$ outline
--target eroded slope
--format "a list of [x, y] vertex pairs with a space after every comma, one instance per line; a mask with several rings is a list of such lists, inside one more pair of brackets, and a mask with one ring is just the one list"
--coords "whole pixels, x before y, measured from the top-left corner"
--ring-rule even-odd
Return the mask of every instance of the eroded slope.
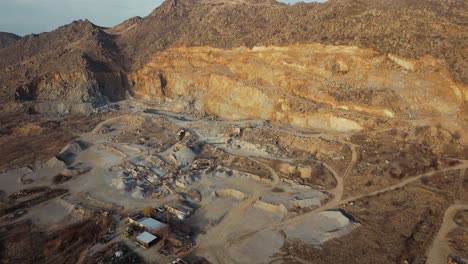
[[180, 47], [157, 53], [149, 64], [129, 77], [135, 96], [149, 100], [166, 101], [172, 110], [199, 113], [219, 116], [226, 119], [262, 119], [303, 128], [336, 131], [351, 131], [389, 127], [397, 120], [429, 119], [433, 122], [452, 122], [451, 131], [461, 131], [464, 123], [463, 117], [466, 113], [466, 102], [468, 98], [467, 86], [453, 80], [444, 60], [440, 60], [427, 56], [416, 59], [409, 59], [390, 54], [382, 55], [370, 49], [361, 49], [356, 47], [309, 44], [283, 47], [278, 46], [229, 49], [219, 49], [207, 47]]

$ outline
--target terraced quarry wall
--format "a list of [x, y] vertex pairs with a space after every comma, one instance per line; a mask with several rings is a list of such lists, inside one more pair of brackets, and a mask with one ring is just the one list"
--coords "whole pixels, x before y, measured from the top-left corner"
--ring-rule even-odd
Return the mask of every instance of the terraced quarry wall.
[[444, 61], [435, 59], [429, 55], [418, 59], [408, 59], [390, 54], [381, 54], [372, 50], [349, 46], [336, 46], [317, 44], [300, 45], [226, 49], [220, 49], [208, 47], [177, 47], [155, 54], [151, 62], [128, 77], [136, 97], [152, 100], [164, 98], [168, 102], [173, 102], [173, 110], [194, 111], [219, 116], [226, 119], [265, 119], [277, 123], [288, 124], [304, 128], [338, 131], [353, 131], [378, 127], [378, 120], [398, 118], [410, 119], [430, 115], [432, 119], [460, 119], [466, 112], [466, 103], [468, 99], [468, 86], [453, 81]]

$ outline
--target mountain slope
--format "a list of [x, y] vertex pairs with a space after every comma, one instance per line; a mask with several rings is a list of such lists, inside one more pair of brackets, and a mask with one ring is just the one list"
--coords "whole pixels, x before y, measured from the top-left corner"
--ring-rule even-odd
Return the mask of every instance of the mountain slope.
[[30, 35], [23, 38], [16, 43], [0, 50], [0, 68], [5, 69], [0, 76], [1, 90], [0, 99], [5, 102], [15, 101], [20, 102], [47, 102], [42, 105], [48, 109], [40, 109], [45, 112], [82, 112], [91, 107], [110, 101], [120, 100], [124, 98], [126, 87], [125, 77], [121, 72], [119, 64], [119, 55], [113, 41], [113, 36], [106, 33], [100, 28], [87, 21], [76, 21], [68, 25], [63, 26], [54, 31], [37, 35]]
[[464, 1], [427, 0], [415, 1], [396, 0], [391, 2], [368, 0], [332, 0], [325, 3], [298, 4], [291, 6], [272, 1], [258, 1], [248, 0], [244, 1], [226, 0], [222, 1], [204, 0], [189, 1], [185, 0], [168, 0], [136, 26], [126, 32], [118, 38], [118, 43], [126, 55], [128, 64], [134, 69], [138, 69], [156, 52], [174, 45], [201, 46], [205, 45], [220, 48], [232, 48], [241, 46], [278, 45], [318, 42], [327, 44], [354, 45], [365, 48], [371, 48], [383, 53], [394, 53], [402, 56], [414, 58], [428, 54], [447, 60], [452, 73], [457, 80], [468, 83], [467, 67], [468, 59], [466, 50], [468, 11], [468, 4]]
[[[385, 112], [387, 117], [411, 118], [419, 115], [452, 122], [463, 126], [466, 114], [468, 71], [467, 38], [468, 4], [462, 0], [422, 0], [418, 1], [396, 0], [391, 2], [380, 0], [332, 0], [322, 3], [286, 5], [275, 1], [245, 0], [167, 0], [147, 17], [130, 19], [113, 28], [101, 28], [87, 21], [77, 21], [49, 33], [27, 36], [16, 43], [0, 50], [0, 82], [0, 101], [9, 102], [2, 107], [33, 106], [36, 111], [67, 113], [92, 111], [93, 107], [126, 98], [127, 92], [135, 96], [163, 102], [169, 100], [180, 103], [174, 110], [179, 109], [229, 118], [237, 118], [231, 112], [256, 103], [253, 98], [245, 98], [235, 104], [230, 103], [240, 99], [234, 93], [229, 101], [204, 96], [217, 83], [229, 91], [247, 87], [264, 95], [285, 93], [290, 101], [285, 107], [292, 107], [294, 113], [303, 113], [308, 107], [300, 106], [305, 103], [315, 105], [312, 110], [324, 113], [308, 120], [307, 115], [275, 116], [274, 112], [286, 99], [281, 96], [270, 98], [273, 110], [266, 113], [248, 110], [248, 117], [273, 119], [283, 123], [333, 129], [335, 120], [350, 119], [353, 128], [369, 127], [365, 115]], [[304, 54], [309, 54], [311, 47], [317, 47], [318, 58], [311, 55], [303, 60]], [[241, 72], [237, 67], [251, 64], [250, 72]], [[245, 61], [233, 61], [232, 54], [237, 54]], [[354, 61], [353, 57], [347, 57], [350, 52], [364, 61]], [[270, 46], [273, 50], [262, 52], [264, 46]], [[168, 56], [166, 51], [172, 51], [179, 56]], [[329, 93], [329, 97], [317, 96], [323, 92]], [[373, 99], [366, 99], [366, 93], [372, 93]], [[427, 107], [420, 107], [421, 102], [429, 102]], [[374, 54], [362, 57], [357, 54]], [[206, 45], [209, 49], [197, 49]], [[347, 99], [345, 104], [336, 103]]]
[[299, 127], [332, 131], [343, 131], [376, 128], [396, 118], [409, 119], [428, 117], [425, 122], [447, 124], [451, 131], [462, 131], [468, 111], [466, 104], [468, 97], [466, 40], [468, 36], [465, 23], [467, 16], [467, 3], [460, 1], [410, 1], [398, 0], [393, 2], [336, 0], [322, 3], [287, 5], [272, 1], [220, 1], [200, 0], [194, 1], [170, 0], [116, 39], [123, 53], [126, 65], [132, 72], [129, 76], [131, 91], [136, 97], [165, 102], [171, 111], [191, 112], [218, 116], [228, 119], [265, 119], [284, 124], [292, 124]]
[[21, 39], [21, 37], [17, 35], [10, 33], [4, 32], [0, 32], [0, 49], [5, 47], [16, 42], [17, 40]]

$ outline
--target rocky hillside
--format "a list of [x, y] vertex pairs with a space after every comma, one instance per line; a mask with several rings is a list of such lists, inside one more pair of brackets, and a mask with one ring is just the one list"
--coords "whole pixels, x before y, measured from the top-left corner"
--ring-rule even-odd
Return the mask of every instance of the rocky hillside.
[[302, 127], [342, 131], [374, 127], [393, 118], [413, 119], [430, 117], [432, 122], [451, 122], [453, 131], [461, 129], [467, 121], [468, 47], [468, 3], [463, 0], [396, 0], [391, 2], [380, 0], [332, 0], [322, 3], [286, 5], [272, 0], [167, 0], [147, 17], [130, 19], [113, 28], [101, 28], [87, 21], [77, 21], [49, 33], [28, 36], [11, 45], [0, 50], [0, 98], [3, 109], [16, 109], [23, 106], [33, 107], [35, 111], [69, 113], [90, 111], [95, 107], [110, 101], [120, 101], [129, 94], [167, 104], [174, 111], [192, 111], [198, 114], [216, 115], [225, 118], [261, 118]]
[[446, 63], [429, 55], [418, 59], [409, 59], [392, 54], [383, 55], [371, 49], [361, 49], [356, 47], [315, 44], [298, 44], [285, 47], [275, 46], [247, 48], [221, 49], [206, 47], [184, 47], [172, 48], [157, 54], [145, 67], [129, 76], [133, 87], [132, 91], [136, 97], [156, 101], [163, 98], [166, 106], [172, 111], [204, 113], [232, 120], [239, 119], [263, 119], [282, 124], [289, 124], [303, 128], [340, 132], [368, 129], [377, 129], [390, 124], [397, 119], [411, 120], [424, 118], [428, 114], [432, 121], [441, 122], [451, 120], [451, 127], [461, 130], [458, 120], [466, 115], [467, 87], [452, 80]]
[[[109, 101], [121, 100], [125, 98], [126, 84], [125, 74], [122, 74], [120, 66], [120, 56], [114, 43], [114, 36], [106, 33], [99, 27], [87, 21], [76, 21], [68, 25], [62, 26], [53, 32], [26, 36], [14, 44], [0, 50], [0, 66], [3, 70], [0, 75], [1, 90], [0, 99], [7, 103], [16, 102], [22, 103], [35, 102], [36, 110], [42, 112], [87, 112], [93, 107]], [[11, 104], [5, 104], [5, 108]]]
[[5, 47], [16, 42], [17, 40], [21, 39], [21, 37], [17, 35], [10, 33], [4, 32], [0, 32], [0, 49]]
[[118, 41], [133, 68], [138, 68], [155, 52], [174, 45], [209, 46], [220, 48], [249, 47], [265, 45], [285, 45], [315, 42], [338, 45], [354, 45], [365, 48], [371, 48], [382, 53], [393, 53], [406, 57], [416, 58], [428, 54], [447, 60], [452, 73], [457, 80], [467, 83], [468, 56], [466, 50], [468, 11], [468, 3], [463, 0], [417, 0], [413, 1], [397, 0], [391, 2], [380, 0], [331, 0], [324, 3], [303, 3], [290, 6], [275, 1], [241, 0], [167, 0], [164, 4], [130, 30], [121, 36]]

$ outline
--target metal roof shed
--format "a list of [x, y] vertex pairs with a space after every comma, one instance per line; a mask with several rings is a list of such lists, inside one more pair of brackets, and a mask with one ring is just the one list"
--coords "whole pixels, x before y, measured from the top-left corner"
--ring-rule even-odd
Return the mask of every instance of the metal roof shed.
[[162, 229], [166, 227], [166, 224], [160, 222], [152, 218], [144, 218], [138, 221], [143, 226], [149, 230], [152, 230], [157, 231]]
[[136, 238], [137, 242], [146, 248], [149, 248], [152, 242], [153, 243], [157, 238], [157, 237], [147, 232], [143, 232]]

